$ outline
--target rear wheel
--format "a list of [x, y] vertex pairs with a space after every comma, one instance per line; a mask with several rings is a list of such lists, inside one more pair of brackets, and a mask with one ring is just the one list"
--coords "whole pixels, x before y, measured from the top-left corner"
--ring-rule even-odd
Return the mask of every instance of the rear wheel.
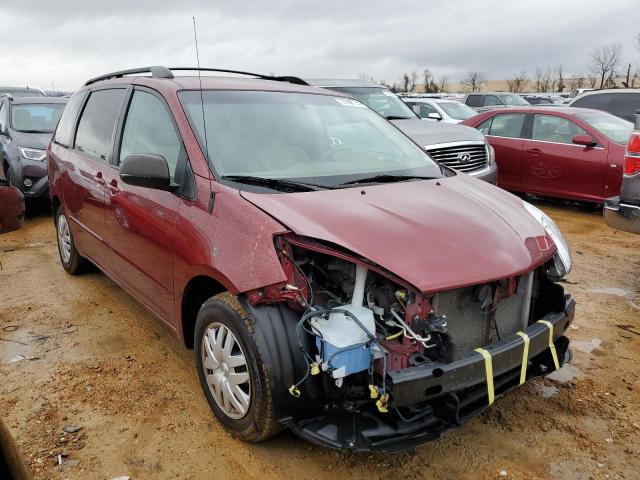
[[267, 439], [282, 429], [274, 417], [271, 382], [254, 338], [253, 320], [240, 304], [235, 296], [225, 292], [211, 298], [203, 304], [199, 312], [195, 328], [195, 358], [201, 384], [211, 408], [222, 425], [236, 437], [249, 442], [257, 442]]
[[56, 213], [56, 228], [58, 249], [61, 263], [66, 272], [72, 275], [76, 275], [86, 271], [90, 263], [79, 254], [75, 246], [72, 233], [64, 210], [61, 205]]

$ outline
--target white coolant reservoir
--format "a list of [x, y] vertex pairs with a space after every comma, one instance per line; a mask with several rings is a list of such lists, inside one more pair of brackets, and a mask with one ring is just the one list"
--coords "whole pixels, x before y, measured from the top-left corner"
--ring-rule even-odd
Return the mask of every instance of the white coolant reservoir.
[[350, 316], [340, 311], [332, 311], [327, 318], [313, 317], [310, 322], [314, 330], [319, 333], [316, 342], [322, 361], [327, 367], [332, 369], [332, 376], [337, 379], [368, 369], [372, 359], [372, 354], [369, 334], [375, 335], [376, 328], [373, 311], [363, 306], [364, 292], [367, 270], [364, 266], [356, 265], [356, 276], [352, 303], [334, 309], [347, 311], [357, 318], [362, 327]]

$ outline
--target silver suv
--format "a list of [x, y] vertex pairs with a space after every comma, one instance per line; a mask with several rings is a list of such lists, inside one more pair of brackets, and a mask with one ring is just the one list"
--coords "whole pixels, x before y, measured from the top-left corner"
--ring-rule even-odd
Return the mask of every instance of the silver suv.
[[421, 119], [395, 94], [385, 87], [376, 83], [364, 80], [306, 79], [307, 84], [348, 94], [368, 106], [387, 119], [414, 141], [425, 149], [434, 160], [457, 171], [465, 173], [493, 184], [497, 182], [497, 168], [493, 149], [480, 132], [471, 127], [425, 121]]

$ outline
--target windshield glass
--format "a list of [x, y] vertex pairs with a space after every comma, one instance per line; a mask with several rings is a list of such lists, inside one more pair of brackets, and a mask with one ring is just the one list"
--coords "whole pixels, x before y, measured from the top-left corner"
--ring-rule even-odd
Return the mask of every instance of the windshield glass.
[[464, 104], [456, 102], [437, 102], [438, 106], [443, 110], [451, 117], [458, 120], [465, 120], [474, 116], [478, 115], [478, 112], [472, 108]]
[[433, 178], [443, 177], [440, 167], [421, 149], [385, 120], [356, 100], [349, 98], [315, 94], [289, 93], [265, 91], [206, 91], [202, 93], [204, 108], [204, 123], [199, 91], [182, 91], [179, 96], [204, 152], [205, 148], [205, 125], [209, 159], [214, 171], [221, 176], [249, 176], [273, 179], [292, 179], [319, 182], [324, 186], [335, 186], [351, 180], [383, 174], [418, 175]]
[[415, 119], [416, 115], [410, 108], [391, 91], [385, 88], [367, 87], [332, 87], [331, 89], [345, 93], [357, 99], [386, 118], [399, 119], [407, 118], [408, 119]]
[[577, 114], [576, 116], [589, 124], [612, 141], [619, 144], [626, 145], [629, 139], [633, 129], [633, 123], [605, 112], [590, 112]]
[[519, 95], [513, 94], [504, 94], [500, 96], [503, 101], [506, 105], [513, 106], [527, 106], [531, 104]]
[[57, 103], [55, 104], [17, 104], [12, 106], [11, 111], [11, 119], [12, 127], [16, 130], [24, 132], [43, 133], [52, 133], [54, 130], [65, 107], [64, 103]]

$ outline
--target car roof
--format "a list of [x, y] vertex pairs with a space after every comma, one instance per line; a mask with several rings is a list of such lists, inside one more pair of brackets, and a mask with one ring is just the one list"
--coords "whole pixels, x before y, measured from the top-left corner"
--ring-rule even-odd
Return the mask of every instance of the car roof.
[[404, 102], [408, 101], [420, 103], [421, 102], [427, 103], [431, 102], [444, 103], [462, 103], [456, 100], [437, 97], [401, 97]]
[[31, 87], [22, 87], [4, 86], [0, 86], [0, 94], [5, 91], [16, 91], [27, 92], [31, 91], [38, 92], [42, 93], [40, 89]]
[[68, 98], [62, 97], [46, 97], [38, 96], [36, 97], [13, 97], [10, 99], [12, 104], [56, 104], [54, 103], [64, 104], [68, 102]]
[[82, 89], [112, 85], [127, 85], [131, 84], [145, 86], [155, 89], [164, 94], [174, 93], [184, 90], [246, 90], [303, 93], [338, 96], [345, 96], [341, 93], [323, 90], [319, 88], [282, 81], [238, 76], [225, 76], [205, 74], [201, 76], [176, 76], [172, 78], [158, 78], [150, 76], [138, 76], [132, 75], [95, 81]]
[[560, 106], [556, 107], [547, 106], [543, 107], [538, 107], [534, 105], [529, 107], [510, 107], [493, 110], [486, 112], [490, 114], [513, 113], [549, 113], [572, 116], [583, 113], [592, 113], [594, 112], [603, 113], [601, 110], [573, 107]]
[[383, 88], [387, 88], [385, 86], [372, 81], [359, 79], [304, 79], [308, 84], [317, 87], [362, 87]]
[[579, 98], [584, 98], [590, 96], [602, 94], [619, 93], [635, 93], [640, 94], [640, 89], [636, 88], [620, 88], [618, 89], [608, 89], [588, 90], [581, 94]]

